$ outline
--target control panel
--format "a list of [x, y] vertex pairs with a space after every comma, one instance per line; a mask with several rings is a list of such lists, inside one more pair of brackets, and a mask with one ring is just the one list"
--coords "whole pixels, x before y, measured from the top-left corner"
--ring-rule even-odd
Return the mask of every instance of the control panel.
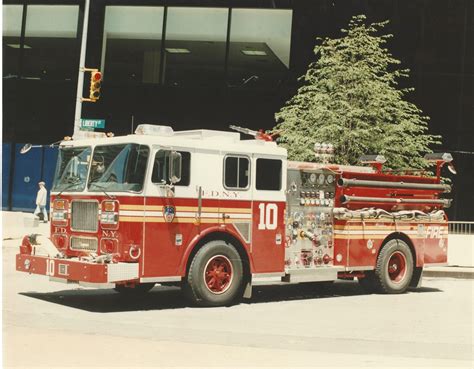
[[335, 173], [327, 169], [305, 170], [289, 169], [288, 174], [286, 228], [286, 244], [285, 261], [287, 269], [313, 269], [326, 266], [332, 266], [334, 253], [333, 244], [333, 213], [336, 177]]

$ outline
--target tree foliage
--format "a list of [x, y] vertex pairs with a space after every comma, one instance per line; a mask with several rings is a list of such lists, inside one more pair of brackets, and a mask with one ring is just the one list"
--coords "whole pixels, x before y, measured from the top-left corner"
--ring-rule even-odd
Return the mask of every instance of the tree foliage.
[[337, 39], [319, 38], [314, 51], [318, 60], [311, 63], [305, 75], [301, 78], [304, 82], [297, 92], [276, 115], [277, 124], [272, 131], [280, 131], [279, 143], [288, 149], [289, 158], [293, 160], [316, 161], [312, 146], [317, 142], [333, 143], [335, 150], [334, 163], [345, 164], [356, 164], [362, 154], [383, 154], [387, 160], [386, 166], [395, 169], [411, 167], [418, 169], [427, 166], [422, 157], [425, 153], [432, 152], [430, 146], [440, 143], [440, 136], [428, 134], [428, 117], [423, 115], [421, 110], [405, 99], [406, 94], [414, 89], [398, 87], [398, 82], [401, 78], [408, 77], [409, 70], [400, 68], [400, 61], [393, 57], [385, 45], [392, 35], [381, 32], [388, 21], [366, 25], [365, 15], [359, 15], [350, 19], [348, 30], [342, 29], [343, 37]]

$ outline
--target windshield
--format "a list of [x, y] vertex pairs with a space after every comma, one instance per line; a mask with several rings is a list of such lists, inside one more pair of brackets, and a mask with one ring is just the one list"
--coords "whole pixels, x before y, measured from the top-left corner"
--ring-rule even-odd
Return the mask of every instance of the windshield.
[[149, 154], [149, 150], [148, 146], [136, 144], [121, 144], [115, 145], [97, 146], [94, 151], [88, 185], [88, 191], [141, 191], [143, 187], [147, 161]]
[[85, 187], [91, 154], [91, 147], [68, 147], [66, 148], [60, 148], [58, 158], [54, 179], [52, 191], [82, 191]]

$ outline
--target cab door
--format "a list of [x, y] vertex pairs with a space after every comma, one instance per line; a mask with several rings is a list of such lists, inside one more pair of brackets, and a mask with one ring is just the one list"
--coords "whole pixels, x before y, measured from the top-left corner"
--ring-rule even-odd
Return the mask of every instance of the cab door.
[[254, 273], [259, 273], [280, 272], [284, 270], [285, 241], [285, 220], [284, 216], [286, 207], [286, 199], [285, 195], [286, 185], [286, 160], [276, 157], [257, 155], [253, 155], [253, 178], [252, 182], [253, 190], [252, 212], [253, 216], [252, 241], [252, 254], [254, 266]]
[[177, 148], [176, 151], [180, 153], [182, 158], [181, 179], [174, 184], [174, 188], [171, 193], [169, 178], [168, 179], [170, 149], [160, 149], [154, 152], [151, 164], [151, 173], [148, 177], [147, 194], [145, 198], [144, 229], [144, 250], [143, 273], [144, 278], [163, 277], [178, 277], [178, 270], [185, 246], [193, 236], [194, 228], [194, 213], [190, 211], [190, 207], [196, 206], [197, 200], [191, 184], [191, 170], [192, 154], [191, 150]]

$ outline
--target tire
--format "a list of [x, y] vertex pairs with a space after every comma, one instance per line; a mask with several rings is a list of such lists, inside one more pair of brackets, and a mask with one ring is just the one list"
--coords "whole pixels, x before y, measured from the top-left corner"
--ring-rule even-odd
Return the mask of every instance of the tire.
[[224, 306], [232, 304], [236, 299], [242, 297], [243, 289], [243, 268], [239, 253], [232, 245], [220, 240], [207, 242], [195, 255], [190, 265], [184, 290], [185, 294], [192, 303], [201, 306]]
[[155, 283], [140, 283], [142, 284], [137, 284], [133, 287], [128, 287], [124, 285], [118, 285], [113, 289], [117, 292], [125, 296], [138, 296], [146, 294], [148, 292], [154, 287]]
[[413, 275], [414, 267], [413, 257], [410, 249], [405, 241], [398, 239], [392, 239], [385, 244], [380, 252], [378, 257], [374, 275], [375, 285], [379, 293], [396, 294], [404, 293], [409, 286]]

